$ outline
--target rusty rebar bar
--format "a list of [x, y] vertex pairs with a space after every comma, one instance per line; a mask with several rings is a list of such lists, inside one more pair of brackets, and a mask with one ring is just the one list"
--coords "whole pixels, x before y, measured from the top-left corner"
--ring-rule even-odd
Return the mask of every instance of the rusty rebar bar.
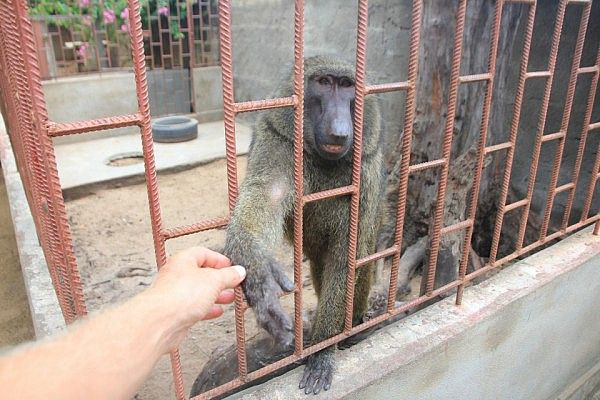
[[368, 14], [368, 0], [358, 0], [358, 10], [356, 56], [354, 120], [353, 125], [354, 135], [352, 169], [352, 184], [358, 190], [351, 195], [350, 210], [350, 220], [348, 238], [348, 253], [346, 282], [345, 311], [344, 332], [348, 332], [352, 329], [355, 274], [356, 265], [360, 193], [363, 121], [364, 115], [364, 99], [366, 92], [365, 76], [366, 72], [366, 57]]
[[[579, 179], [579, 175], [581, 168], [588, 135], [590, 130], [594, 129], [591, 120], [600, 73], [600, 45], [597, 50], [596, 66], [596, 72], [592, 78], [588, 95], [582, 129], [575, 162], [573, 167], [573, 171], [571, 177], [571, 181], [574, 185], [574, 188], [569, 192], [563, 217], [561, 226], [561, 230], [563, 230], [567, 227], [574, 200]], [[582, 213], [580, 220], [584, 220], [588, 215]]]
[[500, 241], [504, 216], [506, 212], [506, 203], [508, 195], [510, 180], [521, 113], [525, 89], [525, 84], [528, 76], [527, 72], [535, 19], [536, 9], [536, 4], [534, 1], [529, 9], [527, 18], [523, 49], [513, 111], [508, 142], [510, 145], [507, 149], [505, 164], [500, 197], [497, 204], [498, 209], [494, 226], [489, 262], [493, 264], [496, 259]]
[[[471, 245], [471, 240], [474, 228], [474, 222], [477, 210], [480, 188], [482, 171], [484, 166], [485, 152], [492, 99], [498, 47], [504, 1], [502, 0], [497, 0], [494, 12], [494, 15], [488, 60], [487, 74], [481, 74], [488, 76], [487, 84], [485, 89], [484, 100], [477, 151], [477, 163], [475, 167], [475, 173], [471, 190], [471, 196], [467, 219], [470, 223], [466, 228], [463, 243], [461, 260], [459, 266], [459, 280], [464, 281], [468, 263]], [[457, 287], [456, 305], [461, 305], [463, 293], [465, 286], [462, 284]]]
[[[141, 19], [139, 0], [130, 0], [128, 4], [129, 10], [130, 36], [138, 106], [138, 112], [140, 116], [140, 126], [147, 192], [155, 254], [157, 265], [159, 269], [166, 263], [167, 259], [164, 239], [162, 235], [163, 230], [154, 153], [149, 101]], [[173, 372], [176, 395], [178, 399], [184, 399], [185, 396], [179, 351], [176, 349], [171, 351], [170, 358]]]
[[580, 63], [584, 45], [589, 17], [590, 17], [591, 3], [586, 3], [581, 16], [571, 69], [563, 114], [560, 127], [560, 132], [564, 132], [564, 136], [560, 138], [556, 147], [553, 163], [551, 177], [547, 192], [547, 196], [545, 208], [543, 216], [543, 221], [540, 230], [539, 241], [544, 242], [547, 234], [554, 201], [557, 191], [556, 191], [563, 153], [566, 140], [578, 76], [580, 68]]
[[[410, 38], [409, 47], [408, 78], [408, 87], [406, 98], [403, 133], [401, 149], [400, 176], [398, 191], [398, 200], [396, 206], [396, 224], [394, 238], [392, 266], [390, 272], [390, 279], [386, 311], [389, 313], [394, 309], [398, 280], [398, 272], [400, 265], [400, 251], [402, 247], [403, 231], [405, 218], [407, 193], [410, 170], [411, 150], [416, 107], [416, 85], [418, 73], [418, 67], [421, 29], [422, 9], [422, 0], [413, 0], [412, 5]], [[359, 260], [359, 265], [362, 265], [362, 260]]]
[[295, 286], [294, 301], [294, 353], [297, 357], [302, 355], [303, 347], [303, 301], [302, 297], [303, 277], [303, 236], [304, 176], [303, 167], [304, 131], [303, 127], [304, 121], [304, 0], [295, 0], [294, 30], [294, 96], [295, 100], [294, 121], [294, 191], [295, 195], [294, 204], [294, 225], [293, 229], [294, 249], [294, 282]]
[[441, 237], [441, 232], [449, 167], [449, 159], [451, 151], [458, 93], [464, 28], [465, 24], [467, 4], [467, 0], [460, 0], [455, 20], [456, 21], [451, 68], [450, 85], [447, 106], [446, 118], [441, 157], [444, 161], [439, 174], [440, 179], [437, 194], [433, 225], [431, 236], [431, 240], [429, 264], [427, 269], [426, 286], [426, 294], [430, 296], [432, 295], [436, 270]]
[[559, 46], [566, 8], [568, 0], [561, 0], [559, 4], [550, 50], [548, 65], [548, 69], [549, 75], [545, 83], [540, 114], [536, 131], [536, 137], [530, 170], [526, 197], [528, 201], [521, 213], [517, 243], [516, 244], [516, 251], [520, 251], [523, 245], [535, 184], [543, 137], [550, 98]]

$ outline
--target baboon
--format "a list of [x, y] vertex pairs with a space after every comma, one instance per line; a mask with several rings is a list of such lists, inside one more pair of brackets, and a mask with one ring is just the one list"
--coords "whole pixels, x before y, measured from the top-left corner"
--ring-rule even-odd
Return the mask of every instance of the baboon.
[[[237, 203], [227, 230], [225, 253], [233, 262], [247, 267], [247, 276], [243, 284], [243, 290], [260, 326], [267, 330], [278, 342], [290, 347], [293, 341], [292, 319], [281, 307], [278, 297], [283, 291], [294, 291], [294, 284], [282, 271], [270, 250], [284, 237], [291, 241], [293, 234], [293, 207], [294, 201], [293, 160], [294, 115], [292, 108], [270, 110], [262, 115], [255, 127], [250, 148], [247, 175], [241, 187]], [[355, 72], [353, 66], [332, 57], [318, 56], [305, 59], [304, 140], [304, 193], [308, 194], [351, 184], [353, 145], [353, 122], [355, 95]], [[304, 253], [310, 261], [311, 278], [318, 298], [318, 305], [311, 335], [312, 343], [321, 341], [341, 332], [344, 322], [350, 196], [340, 196], [306, 204], [304, 208]], [[366, 97], [364, 105], [364, 116], [359, 225], [357, 258], [374, 253], [376, 240], [379, 205], [384, 182], [380, 112], [375, 97]], [[334, 365], [335, 345], [309, 356], [299, 387], [307, 394], [330, 389]], [[366, 309], [373, 272], [372, 266], [365, 266], [356, 270], [353, 311], [353, 324], [361, 322]], [[277, 91], [276, 97], [291, 96], [294, 91], [290, 77]]]

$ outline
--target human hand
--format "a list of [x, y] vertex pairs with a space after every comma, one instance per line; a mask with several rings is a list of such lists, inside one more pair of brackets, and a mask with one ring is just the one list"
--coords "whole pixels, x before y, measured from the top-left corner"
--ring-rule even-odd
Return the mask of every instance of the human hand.
[[215, 318], [223, 314], [222, 304], [231, 303], [234, 299], [234, 293], [233, 288], [240, 284], [245, 277], [246, 273], [245, 268], [238, 266], [231, 267], [230, 260], [225, 256], [216, 252], [200, 247], [193, 247], [170, 257], [166, 264], [161, 267], [151, 288], [147, 292], [148, 296], [158, 296], [157, 302], [160, 306], [168, 308], [171, 321], [170, 338], [168, 348], [174, 348], [182, 341], [189, 329], [198, 321]]

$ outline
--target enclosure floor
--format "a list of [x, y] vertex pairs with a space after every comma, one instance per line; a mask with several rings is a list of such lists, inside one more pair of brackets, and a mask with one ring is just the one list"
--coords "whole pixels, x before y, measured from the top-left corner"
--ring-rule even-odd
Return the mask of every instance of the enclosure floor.
[[17, 344], [34, 338], [33, 326], [31, 320], [28, 302], [20, 266], [16, 242], [8, 204], [6, 189], [3, 175], [0, 171], [0, 275], [3, 279], [0, 279], [0, 348]]
[[[135, 133], [55, 145], [55, 151], [60, 180], [62, 189], [69, 189], [97, 183], [143, 175], [144, 171], [141, 138], [140, 133]], [[209, 162], [225, 156], [225, 141], [223, 120], [198, 125], [198, 137], [194, 140], [178, 143], [154, 143], [154, 152], [157, 170], [162, 171], [176, 168], [189, 167]], [[239, 122], [236, 125], [236, 149], [238, 155], [247, 153], [251, 135], [251, 128]], [[113, 165], [109, 164], [112, 159]]]

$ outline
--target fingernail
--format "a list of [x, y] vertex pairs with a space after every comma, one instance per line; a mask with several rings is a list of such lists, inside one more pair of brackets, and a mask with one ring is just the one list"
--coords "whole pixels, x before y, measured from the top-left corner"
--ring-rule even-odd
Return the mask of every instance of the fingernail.
[[232, 266], [238, 273], [242, 279], [244, 279], [246, 275], [246, 270], [243, 266], [237, 265], [233, 265], [235, 266]]

